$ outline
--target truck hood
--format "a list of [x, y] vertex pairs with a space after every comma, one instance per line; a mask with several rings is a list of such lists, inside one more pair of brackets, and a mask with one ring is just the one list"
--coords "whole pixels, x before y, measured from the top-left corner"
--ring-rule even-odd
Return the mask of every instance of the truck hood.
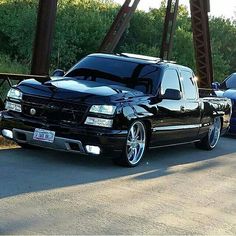
[[236, 100], [236, 90], [234, 89], [229, 89], [225, 91], [219, 90], [220, 91], [215, 91], [215, 93], [216, 93], [218, 97], [224, 97], [234, 100]]
[[228, 89], [230, 90], [226, 90], [223, 95], [223, 96], [231, 99], [236, 100], [236, 90], [232, 89]]
[[28, 95], [44, 97], [48, 97], [59, 100], [64, 100], [76, 102], [88, 102], [92, 103], [111, 102], [121, 101], [126, 99], [144, 95], [142, 92], [132, 89], [121, 86], [113, 85], [108, 85], [92, 81], [88, 81], [78, 80], [71, 78], [66, 78], [60, 79], [53, 80], [43, 83], [33, 79], [24, 81], [19, 84], [18, 87], [24, 94]]

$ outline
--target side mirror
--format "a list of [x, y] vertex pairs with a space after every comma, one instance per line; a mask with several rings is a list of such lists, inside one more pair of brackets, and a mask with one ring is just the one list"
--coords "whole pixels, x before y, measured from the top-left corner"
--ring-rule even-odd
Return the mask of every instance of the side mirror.
[[165, 93], [162, 97], [163, 99], [176, 100], [180, 100], [181, 98], [181, 92], [179, 90], [173, 89], [166, 89]]
[[221, 84], [218, 82], [213, 82], [212, 85], [212, 89], [215, 90], [219, 90]]
[[60, 69], [56, 69], [52, 74], [53, 77], [63, 77], [65, 75], [65, 71]]

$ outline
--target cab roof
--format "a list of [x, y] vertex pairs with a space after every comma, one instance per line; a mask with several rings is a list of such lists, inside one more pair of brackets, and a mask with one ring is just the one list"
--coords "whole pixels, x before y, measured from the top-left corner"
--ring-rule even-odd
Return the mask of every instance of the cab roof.
[[91, 54], [87, 56], [92, 57], [106, 58], [115, 60], [119, 60], [141, 64], [150, 64], [154, 66], [156, 65], [156, 66], [164, 68], [166, 67], [176, 69], [192, 70], [188, 67], [176, 64], [174, 61], [167, 61], [163, 60], [160, 58], [146, 56], [142, 55], [126, 53], [116, 54], [97, 53], [93, 53], [95, 54]]

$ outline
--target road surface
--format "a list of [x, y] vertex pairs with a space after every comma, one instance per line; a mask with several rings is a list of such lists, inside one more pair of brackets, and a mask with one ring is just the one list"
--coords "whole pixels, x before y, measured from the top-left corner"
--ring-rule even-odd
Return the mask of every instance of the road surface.
[[198, 150], [192, 145], [159, 149], [148, 152], [142, 164], [132, 169], [115, 166], [110, 159], [96, 158], [46, 150], [34, 150], [12, 149], [0, 150], [0, 234], [191, 234], [236, 235], [236, 138], [222, 138], [217, 148], [211, 152]]

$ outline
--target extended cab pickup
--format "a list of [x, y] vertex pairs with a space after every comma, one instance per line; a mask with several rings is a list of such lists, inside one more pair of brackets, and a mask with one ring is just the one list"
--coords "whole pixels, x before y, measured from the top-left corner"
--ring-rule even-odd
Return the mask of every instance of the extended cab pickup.
[[208, 97], [200, 98], [196, 80], [193, 71], [186, 67], [148, 57], [129, 54], [114, 55], [102, 54], [91, 54], [80, 61], [66, 73], [57, 69], [50, 81], [40, 82], [35, 79], [26, 80], [13, 87], [9, 92], [5, 104], [5, 110], [0, 113], [0, 129], [3, 136], [14, 141], [23, 147], [36, 146], [77, 153], [98, 155], [103, 154], [109, 154], [117, 163], [131, 167], [139, 164], [147, 147], [151, 148], [188, 143], [195, 143], [197, 147], [209, 150], [213, 149], [217, 144], [221, 133], [228, 129], [231, 112], [231, 101], [226, 98]]

